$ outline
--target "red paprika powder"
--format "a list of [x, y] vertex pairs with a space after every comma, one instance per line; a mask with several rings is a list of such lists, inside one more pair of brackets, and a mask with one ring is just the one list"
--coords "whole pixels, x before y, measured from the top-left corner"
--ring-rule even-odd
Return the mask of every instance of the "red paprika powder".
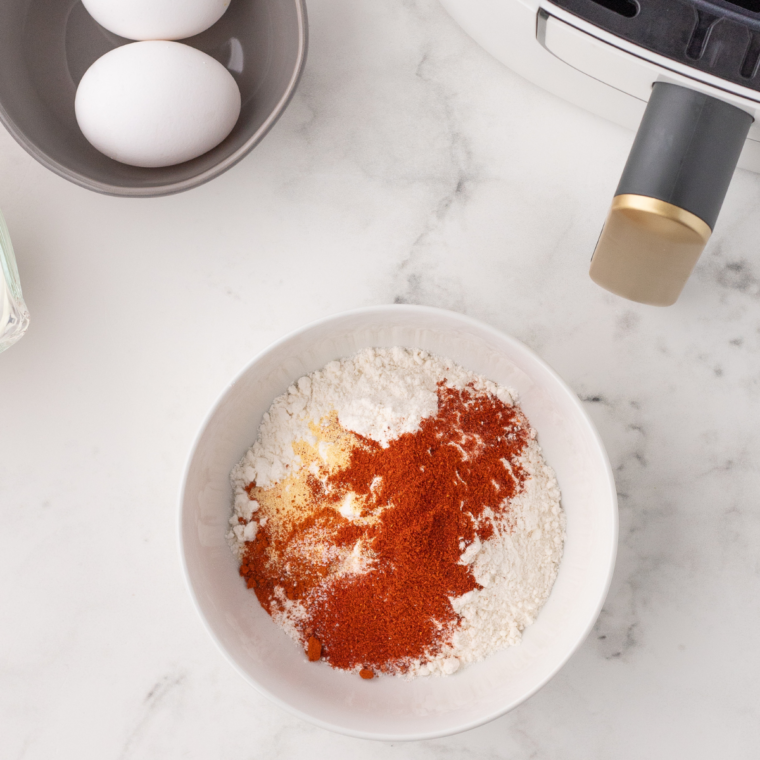
[[[293, 620], [311, 660], [319, 656], [335, 667], [375, 674], [404, 672], [412, 662], [434, 657], [450, 639], [460, 620], [449, 601], [479, 587], [469, 566], [460, 562], [463, 551], [477, 538], [484, 541], [494, 534], [493, 516], [503, 521], [510, 499], [520, 491], [526, 476], [518, 460], [533, 432], [519, 409], [471, 387], [460, 390], [439, 384], [437, 415], [423, 419], [418, 431], [401, 435], [386, 447], [359, 435], [348, 464], [323, 480], [313, 476], [307, 481], [315, 507], [306, 519], [296, 522], [285, 535], [276, 534], [267, 523], [259, 529], [255, 540], [247, 544], [240, 572], [270, 615], [283, 612], [286, 599], [302, 603], [303, 614]], [[338, 573], [331, 563], [332, 550], [359, 553], [359, 571]], [[319, 549], [312, 556], [291, 552], [296, 542], [316, 536]], [[348, 499], [362, 506], [358, 519], [348, 519], [338, 509]]]

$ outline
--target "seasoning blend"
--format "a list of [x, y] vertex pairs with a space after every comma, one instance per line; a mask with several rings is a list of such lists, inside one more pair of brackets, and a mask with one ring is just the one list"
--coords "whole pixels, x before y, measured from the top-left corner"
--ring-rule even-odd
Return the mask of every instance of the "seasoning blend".
[[14, 254], [8, 230], [3, 217], [0, 212], [0, 353], [8, 348], [21, 338], [25, 333], [29, 323], [29, 313], [23, 299], [19, 277]]
[[236, 493], [230, 544], [241, 560], [240, 573], [268, 613], [304, 648], [310, 662], [320, 660], [369, 680], [380, 674], [414, 676], [454, 673], [463, 663], [478, 661], [494, 651], [517, 643], [549, 595], [562, 553], [564, 521], [554, 474], [544, 463], [532, 429], [508, 390], [423, 351], [373, 348], [302, 379], [274, 403], [262, 423], [258, 441], [231, 474]]

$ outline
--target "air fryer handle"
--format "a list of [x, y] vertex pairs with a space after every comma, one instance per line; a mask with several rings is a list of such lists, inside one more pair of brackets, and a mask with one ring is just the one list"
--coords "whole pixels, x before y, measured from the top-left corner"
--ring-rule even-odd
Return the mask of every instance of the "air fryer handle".
[[725, 102], [681, 86], [660, 82], [655, 84], [591, 263], [590, 276], [599, 285], [627, 299], [667, 307], [676, 301], [712, 232], [753, 119], [750, 114]]

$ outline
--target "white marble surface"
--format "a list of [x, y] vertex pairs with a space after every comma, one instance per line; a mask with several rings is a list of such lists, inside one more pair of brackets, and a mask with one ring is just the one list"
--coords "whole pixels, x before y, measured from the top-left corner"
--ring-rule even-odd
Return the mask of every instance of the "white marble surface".
[[[629, 304], [596, 288], [586, 275], [591, 252], [633, 136], [542, 92], [490, 59], [456, 27], [434, 0], [310, 0], [311, 48], [305, 77], [291, 108], [263, 143], [243, 163], [209, 185], [176, 197], [138, 201], [99, 197], [44, 171], [3, 132], [0, 136], [0, 201], [14, 240], [32, 325], [25, 339], [0, 357], [0, 757], [15, 760], [177, 758], [492, 759], [755, 758], [760, 740], [760, 473], [760, 259], [760, 178], [739, 171], [729, 192], [716, 235], [677, 306], [664, 310]], [[530, 344], [584, 398], [609, 450], [621, 498], [620, 556], [609, 599], [593, 634], [557, 677], [530, 701], [493, 723], [466, 734], [418, 744], [384, 745], [336, 736], [291, 717], [252, 691], [217, 652], [193, 610], [181, 576], [176, 541], [176, 496], [185, 456], [201, 418], [230, 377], [257, 351], [292, 328], [341, 309], [396, 301], [445, 306], [487, 321]]]

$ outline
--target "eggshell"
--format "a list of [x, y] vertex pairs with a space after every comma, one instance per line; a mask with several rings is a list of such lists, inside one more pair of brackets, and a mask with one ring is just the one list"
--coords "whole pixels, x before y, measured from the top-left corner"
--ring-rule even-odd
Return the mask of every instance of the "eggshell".
[[239, 116], [241, 105], [240, 92], [231, 74], [218, 62], [204, 53], [186, 45], [167, 41], [145, 41], [130, 44], [114, 49], [97, 60], [86, 72], [79, 85], [75, 100], [76, 117], [83, 134], [92, 145], [107, 156], [126, 164], [143, 167], [169, 166], [193, 159], [218, 145], [232, 130]]
[[172, 40], [181, 39], [198, 34], [213, 25], [224, 13], [229, 5], [229, 0], [81, 0], [86, 9], [101, 26], [114, 33], [132, 40]]

